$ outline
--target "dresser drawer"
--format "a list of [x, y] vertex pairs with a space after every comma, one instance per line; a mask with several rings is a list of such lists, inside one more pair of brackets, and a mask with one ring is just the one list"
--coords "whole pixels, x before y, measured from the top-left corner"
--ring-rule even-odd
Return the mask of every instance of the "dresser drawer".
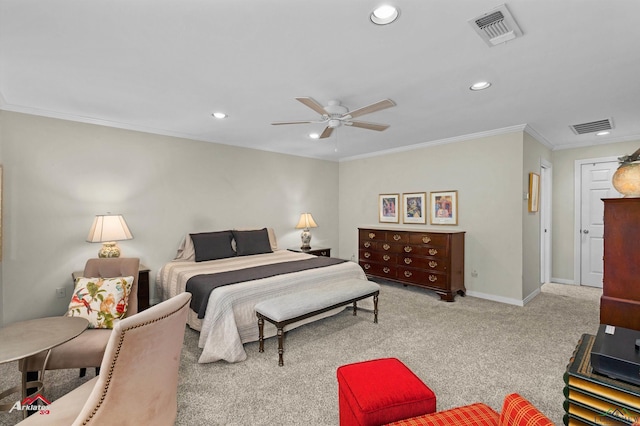
[[415, 245], [424, 245], [446, 247], [448, 244], [448, 235], [444, 234], [428, 233], [412, 233], [409, 238], [409, 243]]
[[420, 257], [408, 255], [404, 255], [399, 258], [398, 264], [401, 266], [430, 270], [444, 273], [448, 270], [447, 265], [446, 258], [430, 258]]
[[448, 257], [448, 251], [447, 246], [439, 247], [441, 246], [415, 245], [411, 245], [407, 244], [402, 247], [400, 252], [404, 254], [410, 254], [416, 256], [442, 257]]
[[386, 237], [386, 231], [380, 230], [361, 229], [359, 232], [359, 241], [385, 241]]
[[448, 275], [443, 273], [418, 269], [399, 266], [398, 269], [398, 277], [409, 282], [426, 286], [439, 288], [445, 290], [448, 286]]
[[388, 263], [396, 266], [398, 256], [397, 254], [391, 253], [380, 252], [367, 250], [359, 250], [359, 259], [363, 261], [382, 263]]
[[396, 274], [397, 268], [395, 265], [387, 264], [389, 265], [383, 264], [374, 263], [372, 262], [360, 261], [359, 264], [363, 269], [365, 273], [381, 277], [396, 278]]

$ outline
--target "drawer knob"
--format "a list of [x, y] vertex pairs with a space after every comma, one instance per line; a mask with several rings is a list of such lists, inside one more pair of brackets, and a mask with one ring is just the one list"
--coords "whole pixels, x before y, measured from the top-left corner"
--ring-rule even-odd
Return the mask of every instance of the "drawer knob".
[[364, 269], [367, 270], [371, 268], [371, 265], [367, 263], [363, 265]]
[[390, 258], [390, 256], [386, 254], [383, 256], [383, 260], [388, 261]]
[[427, 236], [423, 236], [422, 239], [423, 243], [428, 244], [430, 241], [431, 243], [431, 238]]
[[434, 268], [436, 268], [438, 265], [439, 264], [435, 261], [429, 261], [429, 267]]
[[401, 239], [401, 236], [398, 234], [394, 234], [393, 238], [395, 242], [396, 241], [397, 241]]
[[389, 250], [390, 249], [390, 245], [386, 243], [383, 245], [383, 249], [385, 250]]
[[365, 258], [370, 258], [371, 254], [369, 252], [365, 252], [364, 255]]
[[438, 280], [437, 276], [433, 275], [429, 275], [428, 278], [430, 282], [434, 282]]
[[406, 263], [407, 265], [412, 263], [412, 259], [410, 258], [404, 258], [405, 265]]
[[404, 251], [408, 253], [412, 251], [412, 247], [410, 246], [405, 246], [404, 249]]
[[367, 241], [365, 243], [364, 241], [364, 246], [365, 248], [369, 248], [371, 247], [371, 243]]
[[430, 248], [432, 249], [428, 249], [430, 250], [428, 251], [430, 255], [435, 255], [439, 252], [438, 251], [437, 249]]
[[412, 272], [409, 271], [405, 271], [404, 274], [404, 276], [408, 278], [412, 276]]
[[376, 234], [372, 232], [371, 231], [368, 235], [370, 239], [374, 239]]
[[388, 274], [390, 272], [390, 268], [388, 267], [384, 267], [383, 270], [383, 272]]

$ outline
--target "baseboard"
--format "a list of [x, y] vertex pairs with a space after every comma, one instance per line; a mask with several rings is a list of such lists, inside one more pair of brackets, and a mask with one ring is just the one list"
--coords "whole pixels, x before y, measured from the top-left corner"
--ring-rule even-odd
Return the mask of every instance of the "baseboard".
[[525, 303], [521, 300], [499, 296], [473, 291], [466, 290], [466, 294], [470, 296], [498, 302], [513, 305], [520, 306], [524, 306]]
[[579, 285], [573, 280], [563, 279], [557, 278], [553, 278], [552, 276], [551, 281], [553, 283], [563, 284], [574, 285]]
[[535, 297], [541, 293], [541, 291], [540, 287], [538, 288], [527, 296], [523, 301], [523, 305], [525, 305], [535, 298]]

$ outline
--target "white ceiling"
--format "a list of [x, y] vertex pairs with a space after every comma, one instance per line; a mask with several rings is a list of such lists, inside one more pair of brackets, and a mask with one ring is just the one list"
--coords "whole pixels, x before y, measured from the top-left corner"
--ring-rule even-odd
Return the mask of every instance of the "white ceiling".
[[[466, 22], [498, 6], [502, 0], [388, 0], [400, 9], [400, 19], [388, 26], [375, 26], [368, 17], [379, 0], [0, 0], [0, 109], [331, 160], [358, 157], [374, 153], [524, 128], [552, 150], [640, 139], [640, 0], [510, 0], [505, 2], [524, 34], [521, 38], [490, 48]], [[391, 126], [384, 132], [341, 126], [329, 139], [313, 140], [307, 136], [311, 131], [322, 132], [324, 124], [272, 126], [271, 121], [315, 120], [320, 116], [293, 98], [309, 96], [324, 105], [335, 98], [352, 110], [389, 97], [397, 106], [358, 118]], [[612, 117], [615, 127], [610, 136], [575, 135], [568, 126]], [[468, 86], [479, 80], [490, 80], [493, 87], [481, 92], [471, 92]], [[230, 115], [224, 121], [211, 118], [211, 113], [220, 110]]]

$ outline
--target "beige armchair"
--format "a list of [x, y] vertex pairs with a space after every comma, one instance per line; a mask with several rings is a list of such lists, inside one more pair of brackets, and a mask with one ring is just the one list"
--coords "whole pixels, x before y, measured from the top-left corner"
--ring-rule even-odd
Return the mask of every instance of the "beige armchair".
[[23, 421], [20, 425], [135, 425], [174, 425], [177, 413], [177, 396], [178, 374], [191, 293], [182, 293], [131, 317], [126, 318], [115, 324], [107, 346], [101, 368], [101, 374], [60, 398], [48, 406], [49, 414], [43, 415], [34, 414]]
[[[83, 376], [86, 368], [99, 368], [103, 358], [105, 349], [112, 329], [87, 329], [77, 337], [52, 349], [46, 366], [46, 370], [77, 368], [81, 369], [80, 375]], [[138, 304], [137, 293], [139, 266], [140, 260], [136, 258], [94, 258], [87, 261], [83, 274], [84, 277], [91, 277], [112, 278], [126, 276], [134, 276], [134, 281], [130, 292], [126, 318], [138, 313]], [[19, 364], [20, 370], [28, 381], [35, 380], [33, 373], [41, 370], [46, 355], [46, 351], [22, 360]], [[29, 373], [29, 377], [25, 376]]]

